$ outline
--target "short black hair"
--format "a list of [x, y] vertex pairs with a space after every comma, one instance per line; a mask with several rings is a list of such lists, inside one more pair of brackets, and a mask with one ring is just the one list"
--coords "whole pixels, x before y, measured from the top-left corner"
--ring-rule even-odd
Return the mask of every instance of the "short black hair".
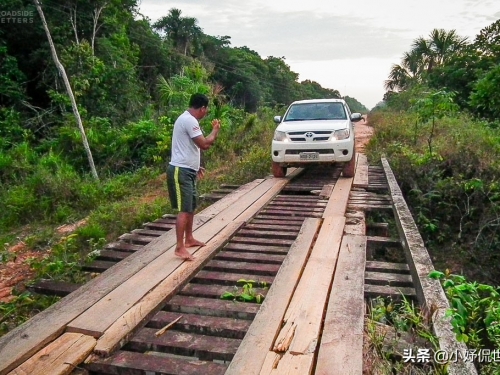
[[209, 100], [207, 96], [203, 94], [199, 93], [196, 93], [191, 96], [189, 103], [189, 107], [191, 108], [198, 109], [202, 107], [207, 107], [209, 103]]

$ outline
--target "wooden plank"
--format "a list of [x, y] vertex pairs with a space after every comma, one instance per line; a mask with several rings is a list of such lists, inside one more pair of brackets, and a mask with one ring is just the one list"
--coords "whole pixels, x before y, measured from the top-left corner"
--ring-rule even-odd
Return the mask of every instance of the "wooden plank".
[[256, 303], [231, 301], [217, 299], [181, 296], [177, 295], [172, 298], [166, 307], [167, 310], [173, 312], [194, 314], [225, 317], [231, 318], [252, 320], [259, 309], [260, 305]]
[[316, 205], [314, 206], [309, 205], [301, 207], [300, 206], [296, 206], [292, 203], [288, 204], [282, 205], [268, 205], [265, 212], [269, 212], [269, 210], [279, 211], [286, 212], [289, 214], [312, 213], [316, 213], [323, 212], [325, 206]]
[[295, 211], [279, 210], [275, 210], [266, 208], [266, 209], [262, 211], [263, 214], [268, 215], [276, 215], [279, 217], [283, 218], [283, 219], [288, 217], [296, 219], [298, 218], [317, 217], [322, 217], [322, 216], [321, 212], [307, 211], [308, 212], [302, 211]]
[[[236, 286], [218, 285], [202, 284], [190, 283], [185, 286], [179, 293], [179, 295], [209, 298], [220, 298], [223, 293], [227, 292], [234, 292]], [[268, 289], [259, 287], [254, 287], [254, 292], [266, 296]]]
[[118, 261], [117, 261], [96, 260], [95, 260], [88, 264], [84, 264], [81, 269], [85, 271], [101, 273], [112, 267], [118, 263]]
[[155, 336], [156, 329], [144, 328], [134, 335], [126, 346], [132, 350], [144, 352], [149, 350], [164, 351], [172, 351], [176, 354], [188, 356], [194, 356], [202, 360], [221, 360], [228, 361], [232, 359], [241, 341], [242, 340], [222, 337], [201, 335], [171, 330], [160, 336]]
[[365, 282], [371, 284], [409, 287], [413, 285], [411, 275], [407, 274], [398, 274], [383, 272], [374, 272], [367, 271], [365, 274]]
[[[434, 270], [431, 259], [405, 200], [387, 160], [382, 157], [382, 163], [392, 196], [396, 222], [398, 230], [414, 282], [418, 300], [423, 307], [433, 309], [434, 313], [432, 314], [433, 328], [439, 340], [440, 349], [448, 353], [464, 353], [468, 350], [465, 344], [457, 341], [456, 336], [452, 330], [449, 318], [444, 315], [449, 308], [449, 303], [439, 280], [432, 279], [427, 276]], [[449, 362], [449, 374], [477, 374], [474, 364], [468, 361]]]
[[336, 183], [327, 205], [322, 216], [324, 218], [331, 216], [343, 216], [345, 212], [347, 205], [349, 193], [352, 184], [353, 178], [339, 178]]
[[143, 224], [143, 227], [150, 229], [160, 230], [167, 231], [172, 229], [175, 228], [175, 223], [152, 222], [151, 222]]
[[338, 374], [353, 375], [359, 375], [363, 373], [363, 349], [364, 315], [365, 311], [363, 275], [365, 266], [366, 242], [366, 237], [345, 235], [342, 240], [337, 267], [336, 274], [342, 276], [334, 278], [326, 312], [325, 320], [319, 348], [315, 374], [320, 375]]
[[[345, 223], [345, 216], [329, 216], [324, 219], [316, 241], [284, 317], [282, 325], [271, 349], [266, 355], [274, 359], [276, 353], [284, 354], [277, 364], [265, 361], [260, 374], [271, 374], [275, 369], [277, 373], [296, 374], [300, 375], [310, 373], [312, 369], [316, 347], [320, 334], [323, 314], [336, 265]], [[343, 193], [347, 196], [348, 190]]]
[[376, 236], [367, 236], [367, 241], [369, 245], [373, 245], [392, 246], [400, 246], [401, 244], [401, 240], [399, 239], [392, 238], [388, 237]]
[[375, 298], [379, 296], [387, 297], [390, 296], [397, 299], [401, 298], [402, 295], [409, 297], [416, 297], [416, 292], [414, 288], [406, 287], [401, 287], [382, 285], [377, 285], [365, 284], [365, 296], [371, 298]]
[[258, 238], [239, 236], [239, 235], [232, 238], [230, 242], [234, 243], [262, 245], [285, 246], [290, 246], [294, 243], [292, 239], [267, 239], [265, 240]]
[[389, 237], [389, 224], [387, 223], [371, 223], [367, 225], [367, 229], [368, 233], [374, 233], [377, 235], [384, 237]]
[[212, 260], [208, 262], [204, 268], [204, 270], [208, 271], [212, 271], [228, 273], [239, 272], [246, 272], [254, 275], [254, 278], [258, 278], [262, 275], [275, 276], [281, 266], [278, 264], [253, 263], [238, 261], [216, 260]]
[[368, 165], [367, 156], [364, 154], [359, 153], [357, 158], [356, 169], [353, 184], [356, 187], [368, 187], [369, 183], [368, 176]]
[[[153, 288], [157, 285], [176, 269], [184, 261], [174, 255], [175, 242], [163, 253], [107, 295], [78, 317], [68, 324], [67, 330], [73, 332], [80, 332], [99, 337], [121, 316]], [[264, 181], [238, 200], [238, 205], [232, 205], [223, 210], [206, 224], [199, 229], [194, 231], [194, 237], [206, 243], [226, 226], [238, 217], [242, 217], [240, 221], [244, 221], [246, 212], [251, 217], [266, 204], [270, 192], [274, 195], [289, 181], [285, 179], [270, 179]], [[102, 317], [96, 321], [95, 316]]]
[[297, 227], [299, 230], [301, 226], [303, 222], [304, 221], [300, 219], [296, 220], [280, 220], [280, 218], [271, 219], [262, 219], [260, 215], [253, 219], [252, 219], [249, 225], [260, 225], [279, 226], [283, 228], [293, 228]]
[[117, 262], [122, 260], [129, 256], [130, 254], [129, 252], [110, 250], [100, 250], [97, 259], [102, 260], [109, 260]]
[[287, 246], [263, 245], [250, 244], [238, 243], [231, 242], [224, 247], [225, 250], [229, 250], [237, 252], [245, 252], [263, 254], [263, 256], [267, 256], [267, 254], [275, 254], [279, 255], [288, 253], [289, 247]]
[[247, 334], [243, 340], [225, 375], [258, 374], [264, 362], [266, 355], [274, 340], [275, 334], [279, 329], [287, 307], [310, 251], [311, 246], [320, 224], [319, 219], [305, 219], [300, 232], [290, 249], [264, 301]]
[[349, 211], [346, 215], [346, 220], [345, 233], [353, 235], [366, 235], [366, 226], [365, 213], [362, 211]]
[[325, 207], [327, 203], [326, 201], [317, 201], [305, 202], [301, 203], [300, 201], [296, 202], [292, 201], [277, 201], [268, 205], [268, 207], [270, 207], [274, 209], [282, 209], [282, 208], [298, 210], [305, 209], [320, 209]]
[[66, 333], [38, 352], [28, 360], [9, 373], [9, 375], [62, 375], [70, 374], [76, 366], [77, 366], [90, 354], [97, 341], [92, 337], [81, 334], [73, 333]]
[[[307, 204], [311, 205], [309, 204], [325, 203], [325, 201], [314, 195], [309, 195], [283, 194], [279, 193], [273, 201], [273, 203], [278, 204], [285, 204], [293, 202], [298, 203], [302, 205]], [[287, 185], [283, 190], [283, 192], [286, 192], [286, 189], [291, 185]]]
[[[228, 237], [238, 230], [243, 223], [233, 222], [203, 247], [196, 252], [196, 256], [194, 260], [189, 262], [184, 262], [142, 299], [110, 324], [98, 341], [94, 351], [100, 355], [108, 355], [122, 346], [132, 334], [145, 324], [146, 321], [164, 306], [166, 300], [176, 292], [186, 283], [190, 276], [203, 267], [214, 252], [221, 247]], [[69, 325], [67, 330], [74, 329], [73, 325]], [[167, 267], [165, 263], [162, 267]], [[111, 315], [111, 311], [106, 314]]]
[[405, 274], [409, 273], [409, 266], [405, 263], [379, 262], [381, 261], [366, 261], [366, 270], [369, 271], [388, 272], [397, 273], [401, 273]]
[[267, 238], [275, 239], [273, 238], [285, 239], [289, 239], [294, 240], [298, 232], [294, 230], [290, 231], [279, 230], [279, 231], [251, 229], [241, 229], [238, 234], [241, 236], [253, 237], [262, 239]]
[[333, 191], [334, 187], [334, 185], [332, 184], [326, 184], [328, 185], [324, 185], [319, 195], [320, 198], [323, 199], [329, 199]]
[[284, 255], [280, 255], [266, 254], [264, 257], [258, 254], [254, 253], [246, 253], [234, 251], [221, 251], [216, 255], [215, 259], [227, 260], [234, 261], [238, 260], [242, 261], [258, 263], [268, 263], [279, 264], [281, 265], [284, 260], [286, 256]]
[[263, 224], [255, 223], [255, 220], [252, 220], [252, 224], [247, 224], [244, 229], [263, 230], [274, 230], [278, 229], [281, 231], [287, 231], [291, 232], [298, 233], [301, 227], [301, 224], [283, 226], [283, 225], [275, 223], [273, 224]]
[[171, 358], [163, 356], [124, 351], [121, 351], [108, 358], [104, 359], [95, 358], [93, 361], [85, 364], [85, 368], [95, 373], [102, 374], [113, 374], [117, 375], [134, 374], [151, 374], [155, 373], [168, 374], [197, 375], [223, 375], [228, 365], [215, 363], [211, 361], [200, 361], [192, 359], [188, 360], [176, 358]]
[[175, 330], [200, 334], [221, 336], [229, 338], [243, 339], [251, 324], [249, 320], [238, 319], [190, 314], [180, 314], [171, 312], [159, 311], [148, 323], [148, 327], [158, 329], [160, 329], [180, 318], [171, 328]]
[[123, 251], [130, 252], [135, 252], [142, 249], [144, 247], [143, 245], [139, 245], [131, 244], [121, 241], [117, 242], [115, 242], [107, 244], [104, 248], [106, 249]]
[[125, 233], [127, 234], [120, 235], [119, 238], [120, 240], [129, 242], [135, 244], [143, 245], [143, 246], [148, 244], [159, 237], [153, 236], [144, 236], [131, 233]]
[[260, 282], [265, 282], [270, 285], [274, 280], [274, 276], [264, 275], [257, 275], [250, 273], [228, 273], [214, 272], [202, 270], [196, 274], [196, 275], [193, 279], [194, 282], [203, 283], [209, 283], [227, 285], [231, 286], [236, 285], [238, 280], [242, 279], [249, 280], [254, 280]]
[[68, 282], [61, 282], [50, 280], [41, 280], [32, 286], [27, 288], [36, 293], [44, 294], [48, 295], [65, 296], [73, 292], [78, 289], [82, 285]]
[[164, 230], [160, 230], [142, 229], [135, 229], [131, 231], [131, 233], [140, 235], [154, 237], [158, 237], [164, 234], [165, 232]]
[[364, 203], [366, 204], [350, 204], [348, 205], [348, 209], [353, 210], [374, 211], [379, 210], [392, 211], [393, 207], [390, 205], [379, 205]]

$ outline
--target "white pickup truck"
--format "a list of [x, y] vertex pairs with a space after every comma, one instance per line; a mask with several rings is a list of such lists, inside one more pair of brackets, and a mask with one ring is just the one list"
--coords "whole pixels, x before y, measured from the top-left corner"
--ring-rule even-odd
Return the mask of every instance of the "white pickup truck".
[[272, 143], [272, 172], [275, 177], [285, 177], [287, 167], [301, 167], [312, 164], [325, 163], [329, 164], [341, 162], [345, 164], [342, 174], [346, 177], [353, 177], [355, 170], [354, 123], [363, 119], [360, 113], [351, 114], [349, 107], [343, 99], [316, 99], [310, 100], [295, 101], [288, 108], [283, 117], [275, 115], [274, 120], [278, 124]]

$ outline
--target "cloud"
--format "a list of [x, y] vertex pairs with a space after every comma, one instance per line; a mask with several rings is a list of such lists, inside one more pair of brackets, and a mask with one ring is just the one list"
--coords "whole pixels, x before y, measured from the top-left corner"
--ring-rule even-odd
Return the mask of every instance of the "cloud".
[[370, 108], [383, 98], [385, 81], [393, 64], [399, 64], [403, 53], [410, 50], [412, 42], [419, 37], [427, 38], [433, 29], [455, 30], [459, 36], [468, 37], [470, 42], [485, 27], [490, 25], [500, 17], [496, 0], [351, 0], [345, 2], [318, 0], [299, 1], [289, 0], [248, 0], [244, 1], [224, 0], [211, 1], [201, 0], [142, 0], [141, 11], [153, 21], [166, 15], [171, 8], [181, 9], [183, 15], [196, 18], [199, 25], [206, 34], [214, 36], [229, 36], [233, 47], [247, 46], [263, 57], [271, 56], [284, 57], [291, 70], [300, 74], [300, 80], [311, 79], [325, 87], [339, 90], [342, 95], [350, 95]]
[[[158, 13], [160, 1], [147, 0], [148, 8], [156, 8], [155, 14], [159, 16], [167, 14], [169, 9], [176, 7], [182, 10], [184, 15], [197, 18], [200, 26], [207, 35], [230, 35], [233, 47], [246, 46], [256, 51], [262, 56], [281, 56], [295, 60], [324, 60], [357, 58], [362, 54], [366, 57], [384, 57], [398, 55], [410, 45], [412, 39], [401, 34], [401, 30], [381, 27], [371, 26], [369, 17], [335, 15], [330, 13], [323, 14], [317, 11], [282, 11], [260, 6], [255, 2], [247, 2], [244, 6], [233, 1], [217, 1], [217, 11], [205, 1], [195, 0], [169, 3], [169, 8], [164, 10], [163, 14]], [[221, 34], [220, 30], [228, 30]]]

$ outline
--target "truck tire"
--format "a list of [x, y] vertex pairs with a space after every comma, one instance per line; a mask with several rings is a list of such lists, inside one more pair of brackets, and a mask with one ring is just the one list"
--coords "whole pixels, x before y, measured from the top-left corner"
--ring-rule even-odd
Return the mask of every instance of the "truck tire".
[[281, 178], [286, 176], [287, 168], [285, 167], [280, 166], [279, 163], [275, 162], [272, 162], [272, 173], [274, 177]]
[[354, 177], [355, 173], [356, 161], [356, 153], [354, 148], [352, 158], [349, 162], [347, 162], [342, 171], [343, 178], [344, 177], [345, 177], [349, 178]]

